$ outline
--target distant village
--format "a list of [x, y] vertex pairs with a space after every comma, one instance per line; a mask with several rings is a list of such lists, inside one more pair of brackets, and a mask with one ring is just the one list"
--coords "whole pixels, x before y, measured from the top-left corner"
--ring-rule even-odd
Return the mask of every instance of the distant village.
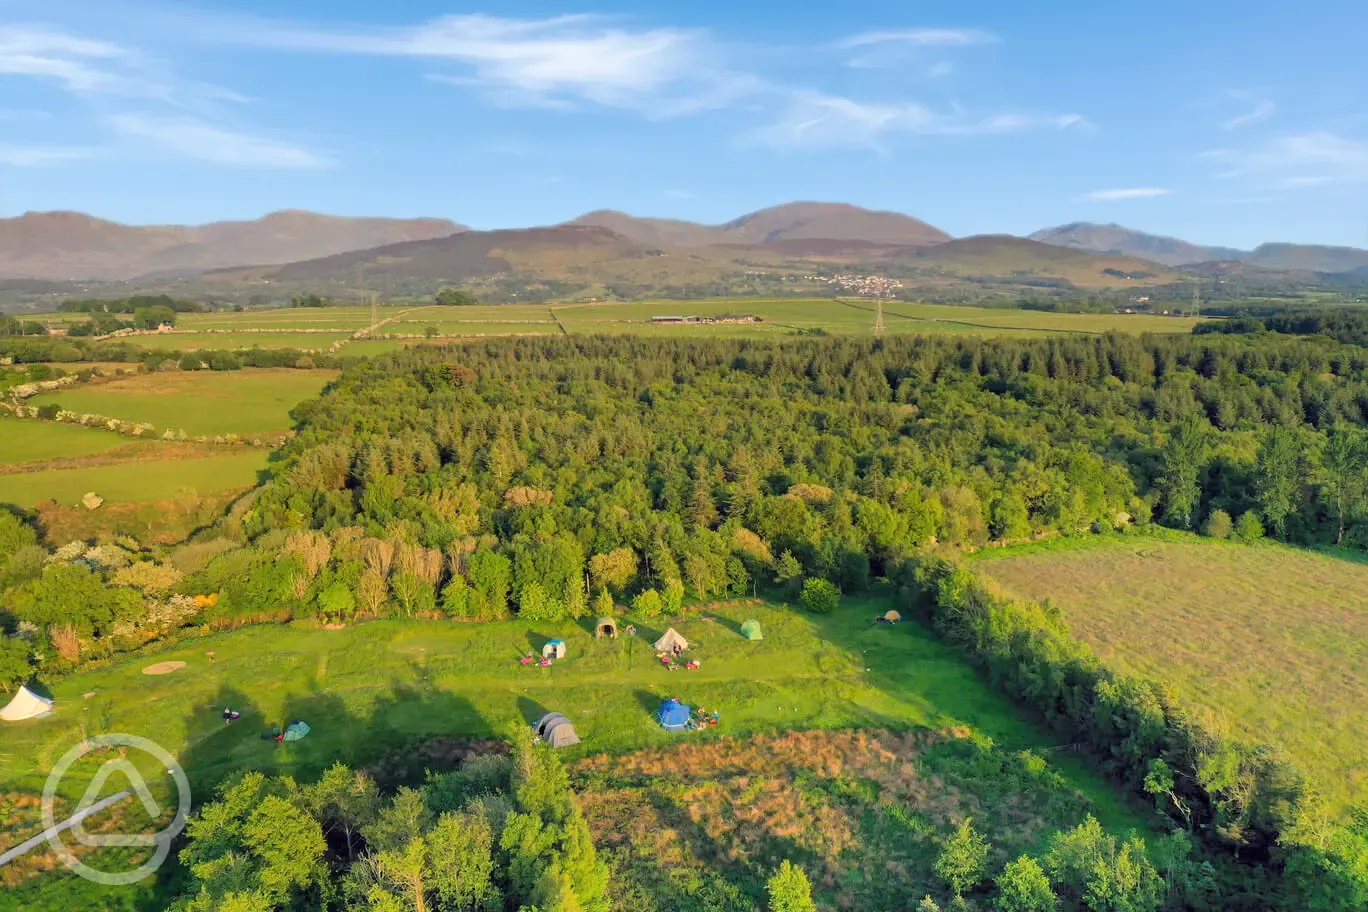
[[893, 298], [896, 292], [904, 287], [901, 281], [882, 276], [872, 275], [838, 274], [833, 276], [808, 275], [802, 278], [810, 281], [823, 282], [846, 293], [867, 297]]

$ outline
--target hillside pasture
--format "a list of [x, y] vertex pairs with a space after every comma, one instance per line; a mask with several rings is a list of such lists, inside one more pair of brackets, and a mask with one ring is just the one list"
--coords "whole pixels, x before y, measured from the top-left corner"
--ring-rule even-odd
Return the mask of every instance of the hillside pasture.
[[84, 384], [31, 398], [33, 405], [56, 404], [67, 410], [150, 424], [158, 430], [184, 430], [188, 435], [261, 434], [286, 430], [291, 425], [290, 410], [301, 401], [317, 396], [326, 384], [337, 376], [337, 371], [281, 368], [232, 371], [172, 371], [145, 373], [95, 384]]
[[1368, 764], [1362, 744], [1368, 725], [1368, 565], [1273, 544], [1251, 546], [1194, 539], [1186, 540], [1107, 539], [1080, 547], [1031, 547], [991, 552], [975, 563], [981, 572], [1011, 594], [1058, 604], [1073, 633], [1090, 644], [1108, 665], [1170, 683], [1182, 700], [1246, 739], [1279, 745], [1307, 771], [1335, 807], [1368, 804]]

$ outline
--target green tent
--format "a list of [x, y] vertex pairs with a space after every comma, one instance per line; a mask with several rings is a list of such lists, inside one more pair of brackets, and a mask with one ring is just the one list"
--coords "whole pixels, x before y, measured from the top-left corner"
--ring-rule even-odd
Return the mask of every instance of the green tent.
[[764, 639], [758, 620], [751, 619], [745, 621], [741, 627], [741, 633], [749, 640], [756, 641]]
[[293, 742], [301, 740], [310, 733], [311, 729], [309, 725], [302, 721], [294, 721], [285, 730], [282, 740], [286, 742]]

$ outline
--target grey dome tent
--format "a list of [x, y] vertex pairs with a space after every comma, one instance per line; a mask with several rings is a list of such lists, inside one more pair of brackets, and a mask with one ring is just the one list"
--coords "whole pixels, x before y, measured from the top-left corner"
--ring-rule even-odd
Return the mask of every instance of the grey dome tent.
[[764, 639], [759, 622], [753, 619], [744, 621], [741, 627], [741, 633], [749, 640], [756, 641]]
[[563, 659], [567, 653], [567, 647], [563, 640], [557, 639], [551, 639], [543, 646], [542, 653], [543, 658]]
[[689, 649], [689, 642], [671, 626], [654, 644], [654, 649], [659, 653], [666, 653], [673, 652], [677, 646], [680, 651]]
[[557, 748], [580, 743], [578, 735], [569, 719], [560, 713], [548, 713], [539, 720], [535, 726], [536, 736], [553, 748]]
[[618, 634], [618, 630], [617, 625], [614, 619], [609, 617], [603, 617], [598, 619], [595, 625], [595, 635], [600, 638], [605, 637], [617, 638]]
[[12, 722], [41, 717], [52, 712], [52, 700], [38, 695], [25, 686], [21, 686], [19, 690], [4, 708], [0, 710], [0, 720]]

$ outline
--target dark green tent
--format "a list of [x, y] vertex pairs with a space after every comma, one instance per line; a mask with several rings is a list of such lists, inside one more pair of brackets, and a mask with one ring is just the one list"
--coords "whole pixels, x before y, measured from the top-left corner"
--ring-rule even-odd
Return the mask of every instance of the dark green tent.
[[741, 626], [741, 633], [749, 640], [756, 641], [764, 639], [758, 620], [750, 619], [744, 622]]

